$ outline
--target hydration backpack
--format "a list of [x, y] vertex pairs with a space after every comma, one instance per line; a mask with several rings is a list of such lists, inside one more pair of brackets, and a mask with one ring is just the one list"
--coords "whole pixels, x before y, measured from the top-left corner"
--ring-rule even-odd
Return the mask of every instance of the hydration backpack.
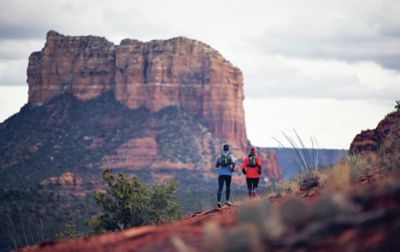
[[256, 155], [252, 154], [251, 154], [248, 156], [249, 160], [248, 166], [251, 167], [257, 167]]
[[226, 154], [222, 153], [220, 158], [219, 163], [222, 166], [227, 166], [232, 164], [232, 160], [231, 155], [230, 153]]

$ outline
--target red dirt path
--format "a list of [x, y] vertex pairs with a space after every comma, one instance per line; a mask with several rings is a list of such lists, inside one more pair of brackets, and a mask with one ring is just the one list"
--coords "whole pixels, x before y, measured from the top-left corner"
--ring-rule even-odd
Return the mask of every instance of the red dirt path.
[[234, 214], [236, 210], [237, 206], [226, 206], [220, 209], [214, 209], [189, 216], [174, 222], [158, 225], [145, 226], [126, 230], [119, 232], [110, 233], [61, 242], [53, 242], [43, 243], [35, 247], [22, 249], [22, 251], [66, 251], [152, 251], [177, 251], [181, 240], [192, 251], [201, 251], [204, 246], [204, 239], [203, 235], [204, 229], [204, 224], [210, 222], [215, 222], [219, 223], [221, 227], [228, 227], [234, 225]]

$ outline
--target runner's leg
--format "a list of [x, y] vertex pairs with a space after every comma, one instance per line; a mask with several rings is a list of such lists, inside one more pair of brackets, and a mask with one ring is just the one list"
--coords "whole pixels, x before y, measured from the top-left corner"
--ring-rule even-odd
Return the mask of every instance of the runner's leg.
[[219, 203], [221, 200], [221, 194], [223, 189], [224, 179], [222, 175], [221, 174], [218, 178], [218, 184], [217, 199]]
[[229, 201], [230, 196], [231, 180], [232, 177], [230, 176], [226, 176], [225, 180], [226, 184], [226, 201]]
[[252, 183], [250, 178], [246, 178], [247, 187], [248, 191], [248, 196], [251, 197], [252, 193]]
[[256, 196], [256, 189], [258, 188], [259, 178], [254, 178], [253, 181], [253, 196]]

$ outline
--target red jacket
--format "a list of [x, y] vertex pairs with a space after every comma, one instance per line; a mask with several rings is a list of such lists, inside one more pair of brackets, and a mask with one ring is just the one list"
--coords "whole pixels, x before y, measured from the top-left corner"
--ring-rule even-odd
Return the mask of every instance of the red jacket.
[[256, 167], [250, 167], [249, 164], [249, 157], [246, 157], [242, 164], [242, 169], [245, 173], [246, 171], [246, 177], [249, 178], [259, 178], [261, 174], [261, 163], [260, 159], [256, 154]]

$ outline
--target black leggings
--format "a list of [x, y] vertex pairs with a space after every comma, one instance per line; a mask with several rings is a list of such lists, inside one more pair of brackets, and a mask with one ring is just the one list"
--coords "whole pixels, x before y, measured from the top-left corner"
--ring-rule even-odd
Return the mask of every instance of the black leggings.
[[248, 190], [248, 194], [251, 198], [252, 194], [258, 186], [259, 178], [246, 178], [247, 186]]
[[218, 186], [217, 199], [219, 203], [221, 199], [221, 194], [223, 189], [224, 181], [226, 184], [226, 200], [229, 201], [230, 194], [231, 176], [227, 175], [220, 175], [218, 178]]

